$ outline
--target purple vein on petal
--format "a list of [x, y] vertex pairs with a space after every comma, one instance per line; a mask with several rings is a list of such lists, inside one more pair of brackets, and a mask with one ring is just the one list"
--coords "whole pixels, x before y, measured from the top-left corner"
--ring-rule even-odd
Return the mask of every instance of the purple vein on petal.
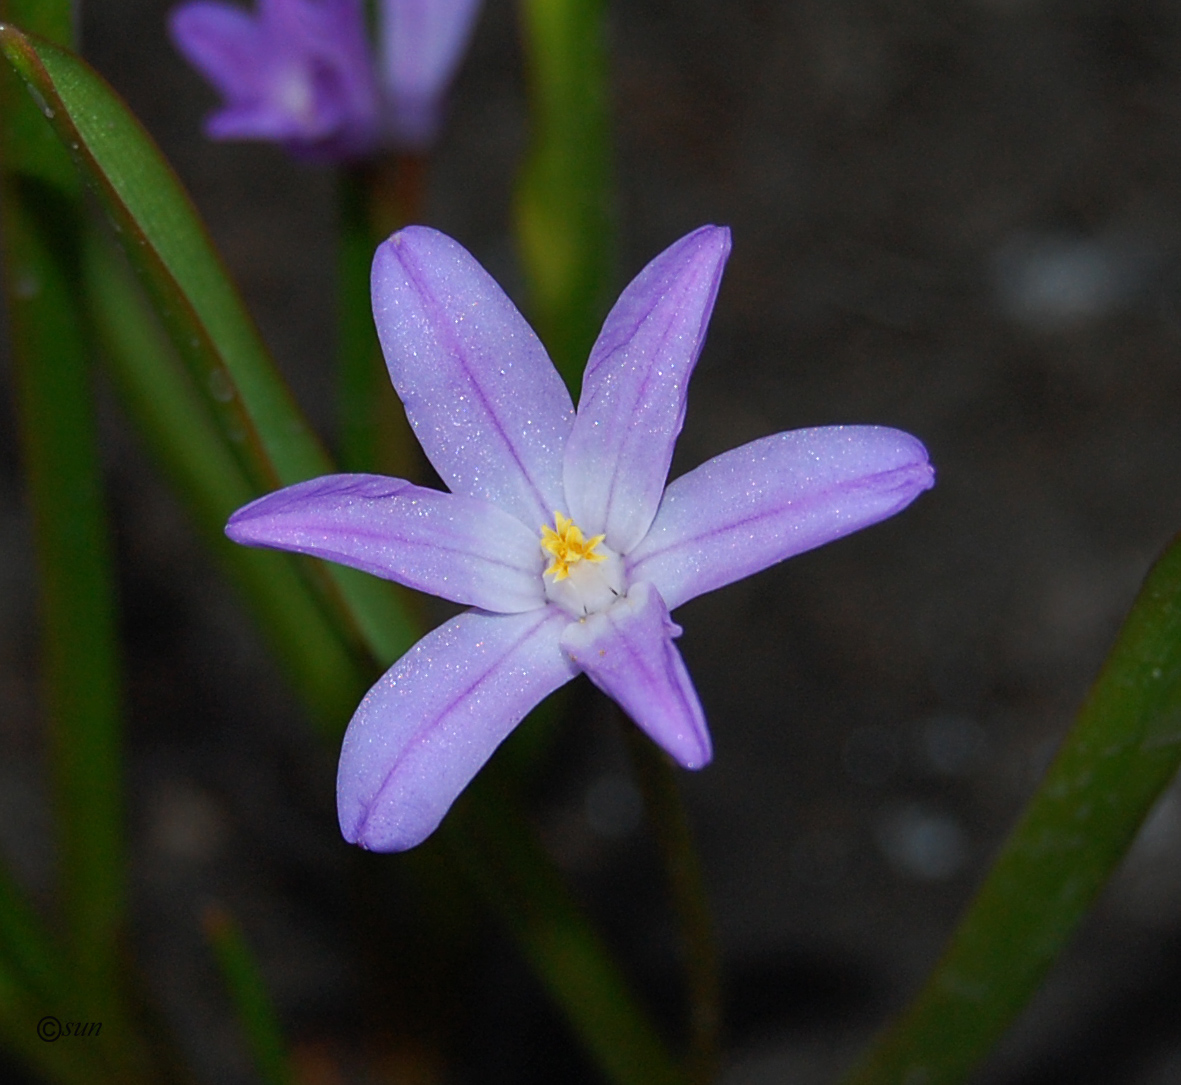
[[574, 517], [585, 531], [606, 532], [608, 545], [625, 554], [643, 537], [657, 510], [676, 439], [685, 417], [689, 379], [702, 347], [730, 245], [729, 231], [707, 225], [680, 239], [648, 264], [624, 291], [610, 313], [588, 361], [577, 418], [564, 454], [566, 495]]
[[[561, 453], [574, 418], [569, 396], [538, 339], [504, 293], [469, 254], [449, 238], [423, 227], [411, 227], [396, 235], [379, 250], [374, 269], [375, 312], [391, 372], [419, 440], [449, 488], [500, 503], [533, 529], [549, 520], [555, 508], [565, 508], [561, 486]], [[461, 417], [465, 410], [477, 414], [474, 422]]]
[[335, 561], [457, 602], [498, 612], [515, 613], [544, 606], [545, 598], [540, 579], [543, 559], [533, 532], [507, 511], [482, 499], [423, 488], [403, 480], [371, 475], [336, 475], [305, 481], [259, 499], [235, 513], [225, 528], [229, 537], [242, 544], [292, 551]]
[[908, 434], [882, 427], [828, 427], [777, 434], [724, 453], [670, 484], [650, 532], [629, 557], [629, 579], [653, 582], [671, 610], [694, 597], [757, 572], [770, 565], [890, 517], [934, 483], [924, 446]]
[[558, 648], [558, 631], [569, 620], [551, 607], [530, 613], [504, 616], [470, 609], [426, 636], [377, 683], [359, 707], [344, 740], [338, 782], [338, 803], [345, 838], [376, 850], [402, 850], [419, 842], [434, 829], [458, 794], [530, 708], [578, 673]]
[[[546, 503], [544, 496], [534, 480], [530, 471], [515, 448], [499, 415], [473, 370], [467, 365], [465, 353], [445, 320], [438, 320], [436, 324], [441, 339], [446, 339], [453, 353], [468, 376], [473, 388], [494, 425], [496, 434], [529, 485], [535, 499], [543, 509]], [[443, 308], [428, 289], [425, 278], [407, 257], [403, 262], [408, 276], [415, 284], [424, 298], [428, 297], [439, 315], [445, 315]]]

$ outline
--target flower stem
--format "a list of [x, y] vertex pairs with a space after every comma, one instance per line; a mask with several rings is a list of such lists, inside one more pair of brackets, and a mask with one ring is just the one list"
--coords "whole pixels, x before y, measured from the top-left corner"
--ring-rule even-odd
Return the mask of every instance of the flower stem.
[[401, 405], [390, 385], [372, 319], [369, 278], [375, 248], [394, 230], [421, 217], [426, 165], [422, 157], [402, 155], [342, 172], [339, 184], [338, 322], [339, 437], [341, 466], [350, 471], [378, 471], [402, 477], [415, 477], [420, 465], [419, 454]]
[[688, 1063], [689, 1079], [696, 1085], [706, 1085], [716, 1079], [719, 1059], [721, 1014], [720, 966], [714, 927], [704, 886], [700, 862], [672, 761], [620, 713], [624, 734], [644, 803], [663, 857], [669, 889], [683, 944], [689, 1006], [690, 1033]]
[[440, 830], [442, 842], [478, 894], [500, 915], [541, 983], [612, 1085], [689, 1085], [689, 1080], [667, 1049], [600, 935], [587, 921], [517, 805], [494, 771], [487, 771], [473, 783], [468, 796], [458, 804]]

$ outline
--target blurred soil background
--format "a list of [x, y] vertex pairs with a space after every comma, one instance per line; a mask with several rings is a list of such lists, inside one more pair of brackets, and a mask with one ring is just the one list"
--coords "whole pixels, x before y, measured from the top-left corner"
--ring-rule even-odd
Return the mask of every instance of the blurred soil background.
[[[896, 519], [683, 607], [681, 645], [713, 726], [715, 764], [682, 780], [699, 838], [726, 960], [726, 1085], [828, 1083], [918, 986], [1072, 718], [1150, 562], [1181, 525], [1181, 6], [1160, 0], [620, 0], [609, 16], [617, 145], [618, 287], [663, 247], [704, 221], [731, 225], [735, 247], [694, 384], [674, 475], [732, 446], [781, 429], [847, 422], [901, 426], [927, 442], [939, 485]], [[374, 1017], [387, 1029], [389, 1080], [469, 1083], [595, 1082], [596, 1077], [500, 929], [489, 920], [432, 998], [459, 1044], [437, 1074], [411, 1008], [372, 1003], [357, 962], [390, 949], [353, 936], [345, 899], [355, 860], [335, 829], [333, 766], [107, 391], [102, 392], [102, 427], [119, 559], [130, 713], [128, 790], [135, 945], [149, 984], [206, 1082], [249, 1082], [248, 1062], [197, 920], [206, 900], [224, 901], [247, 927], [310, 1081], [355, 1080]], [[162, 0], [106, 0], [83, 5], [84, 52], [130, 102], [190, 187], [283, 369], [324, 434], [331, 434], [334, 194], [330, 177], [264, 146], [208, 144], [198, 126], [216, 99], [167, 43]], [[1181, 1067], [1181, 797], [1168, 795], [1051, 981], [977, 1080], [988, 1085], [1174, 1085]], [[581, 683], [575, 721], [562, 729], [540, 776], [535, 813], [548, 845], [676, 1034], [680, 970], [662, 882], [612, 711]], [[523, 287], [508, 226], [513, 175], [529, 137], [513, 4], [488, 0], [431, 172], [426, 220], [465, 243], [519, 300]], [[0, 847], [43, 902], [50, 898], [53, 871], [35, 676], [36, 619], [30, 547], [6, 354], [0, 449]], [[413, 959], [411, 904], [389, 919], [389, 944]]]

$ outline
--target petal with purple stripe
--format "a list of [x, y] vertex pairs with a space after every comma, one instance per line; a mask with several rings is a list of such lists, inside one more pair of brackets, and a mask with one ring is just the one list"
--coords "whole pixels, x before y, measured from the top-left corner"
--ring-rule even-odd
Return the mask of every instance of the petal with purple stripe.
[[671, 609], [699, 595], [745, 577], [778, 562], [892, 516], [933, 485], [934, 473], [922, 443], [904, 432], [883, 427], [852, 426], [804, 429], [767, 436], [714, 458], [670, 484], [648, 535], [628, 557], [628, 578], [653, 582]]
[[426, 227], [408, 227], [380, 245], [374, 261], [372, 281], [375, 320], [391, 378], [424, 451], [450, 490], [500, 505], [532, 529], [551, 521], [555, 510], [566, 511], [561, 481], [562, 453], [574, 418], [568, 391], [533, 331], [494, 280], [456, 241]]
[[606, 533], [608, 546], [625, 554], [644, 537], [657, 511], [675, 444], [683, 422], [690, 375], [700, 353], [730, 247], [729, 229], [706, 225], [676, 242], [647, 265], [624, 291], [610, 313], [593, 349], [585, 372], [577, 419], [565, 450], [564, 463], [566, 497], [574, 519], [587, 534]]
[[537, 535], [498, 507], [481, 500], [419, 487], [403, 480], [373, 475], [330, 475], [303, 482], [265, 496], [235, 512], [225, 530], [235, 542], [303, 553], [341, 563], [453, 601], [497, 612], [514, 613], [535, 609], [546, 604], [541, 574], [544, 563]]
[[700, 769], [712, 758], [712, 745], [700, 701], [673, 638], [682, 632], [670, 619], [667, 608], [658, 591], [650, 583], [636, 583], [625, 597], [606, 610], [569, 624], [561, 635], [561, 648], [594, 684], [615, 700], [642, 730], [685, 768]]
[[433, 832], [457, 796], [530, 709], [577, 673], [559, 647], [559, 636], [568, 619], [554, 607], [516, 615], [489, 615], [475, 610], [463, 613], [424, 637], [376, 683], [356, 710], [344, 739], [337, 779], [338, 815], [345, 839], [375, 851], [400, 851], [415, 846]]

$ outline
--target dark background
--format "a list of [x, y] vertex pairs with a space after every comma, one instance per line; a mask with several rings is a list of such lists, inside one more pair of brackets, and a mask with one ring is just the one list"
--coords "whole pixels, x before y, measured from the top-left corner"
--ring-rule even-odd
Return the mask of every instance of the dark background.
[[[681, 644], [713, 727], [715, 764], [683, 776], [724, 948], [728, 988], [726, 1085], [831, 1082], [873, 1031], [914, 992], [1066, 728], [1150, 562], [1181, 522], [1181, 8], [1164, 0], [629, 0], [611, 6], [620, 286], [665, 245], [705, 221], [731, 225], [735, 247], [693, 388], [674, 475], [729, 447], [780, 429], [841, 422], [899, 425], [928, 443], [939, 485], [898, 518], [683, 607]], [[389, 948], [350, 941], [344, 890], [356, 863], [335, 830], [333, 767], [109, 395], [101, 408], [127, 644], [134, 940], [150, 984], [206, 1081], [249, 1081], [246, 1057], [196, 920], [204, 901], [224, 900], [247, 927], [308, 1073], [338, 1062], [358, 1081], [372, 1015], [357, 961]], [[161, 1], [109, 0], [84, 6], [84, 49], [157, 137], [192, 191], [304, 408], [330, 434], [334, 198], [331, 178], [266, 147], [210, 145], [198, 131], [215, 98], [167, 44]], [[998, 1085], [1181, 1083], [1181, 801], [1169, 793], [1074, 946], [978, 1081]], [[549, 846], [675, 1030], [679, 962], [663, 890], [612, 714], [582, 685], [578, 719], [561, 732], [539, 788], [536, 814]], [[528, 136], [513, 5], [489, 0], [431, 174], [427, 221], [459, 238], [518, 299], [522, 282], [508, 227], [513, 176]], [[383, 1057], [406, 1081], [539, 1082], [596, 1080], [507, 940], [489, 923], [442, 1000], [455, 1054], [441, 1078], [392, 1005]], [[34, 587], [8, 379], [0, 465], [0, 845], [41, 901], [52, 897], [52, 861], [36, 703]]]

